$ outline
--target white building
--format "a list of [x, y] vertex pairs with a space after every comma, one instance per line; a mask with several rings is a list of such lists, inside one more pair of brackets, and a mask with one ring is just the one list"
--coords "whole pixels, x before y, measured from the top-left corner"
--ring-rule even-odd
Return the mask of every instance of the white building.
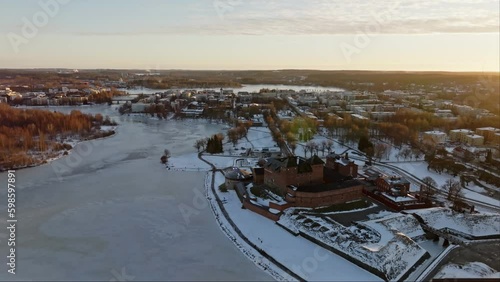
[[427, 131], [422, 134], [422, 142], [426, 144], [434, 145], [446, 142], [447, 134], [443, 132], [439, 131]]
[[473, 134], [471, 135], [466, 135], [465, 138], [465, 143], [469, 145], [470, 146], [482, 146], [484, 143], [484, 137], [479, 135]]

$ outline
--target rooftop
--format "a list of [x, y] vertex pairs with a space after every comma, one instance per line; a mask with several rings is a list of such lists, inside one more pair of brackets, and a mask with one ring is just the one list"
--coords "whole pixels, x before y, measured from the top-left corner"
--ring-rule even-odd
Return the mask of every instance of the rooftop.
[[450, 130], [450, 132], [457, 132], [457, 133], [459, 132], [464, 133], [468, 133], [472, 132], [472, 130], [466, 129], [453, 129], [455, 130]]
[[252, 178], [252, 174], [244, 170], [242, 170], [236, 167], [230, 167], [223, 170], [225, 178], [232, 180], [246, 180]]
[[446, 135], [446, 133], [439, 131], [427, 131], [423, 133], [427, 134], [440, 135]]
[[387, 183], [391, 185], [406, 184], [410, 184], [410, 183], [406, 178], [400, 177], [384, 177], [381, 179], [384, 179]]
[[335, 161], [336, 162], [345, 166], [354, 161], [348, 158], [348, 154], [346, 157], [346, 154], [342, 155], [336, 154], [337, 153], [332, 153], [326, 156], [327, 159], [334, 159]]
[[485, 137], [478, 135], [474, 135], [476, 134], [472, 135], [468, 135], [467, 137], [469, 138], [478, 139], [482, 139]]
[[477, 128], [476, 130], [492, 131], [495, 131], [500, 130], [500, 129], [499, 129], [492, 127], [483, 127], [481, 128]]

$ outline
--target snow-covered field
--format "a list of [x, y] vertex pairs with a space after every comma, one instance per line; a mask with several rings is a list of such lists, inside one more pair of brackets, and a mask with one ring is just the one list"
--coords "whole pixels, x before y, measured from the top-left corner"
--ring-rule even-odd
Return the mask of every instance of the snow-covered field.
[[500, 272], [494, 269], [483, 263], [479, 262], [471, 262], [464, 265], [450, 264], [443, 266], [434, 278], [444, 278], [448, 279], [459, 278], [463, 278], [476, 279], [483, 278], [500, 279]]
[[253, 148], [257, 149], [267, 147], [267, 148], [271, 148], [275, 146], [277, 144], [273, 141], [272, 137], [271, 132], [268, 127], [251, 127], [248, 132], [247, 134], [247, 138], [250, 142]]
[[179, 171], [177, 170], [186, 171], [207, 171], [212, 168], [207, 164], [198, 159], [197, 153], [189, 153], [184, 155], [171, 157], [168, 161], [167, 166], [168, 170]]
[[[241, 208], [241, 203], [233, 190], [225, 193], [216, 190], [221, 199], [225, 200], [224, 206], [231, 218], [246, 237], [253, 243], [264, 250], [278, 261], [306, 280], [323, 281], [380, 281], [380, 278], [346, 260], [339, 256], [301, 237], [297, 237], [276, 225], [275, 222], [248, 210]], [[217, 172], [215, 184], [217, 188], [224, 180], [223, 176]], [[253, 259], [257, 264], [262, 263], [258, 255], [253, 255]], [[276, 273], [280, 272], [273, 266], [268, 264], [268, 267], [272, 267]], [[235, 244], [243, 244], [237, 238]], [[244, 248], [244, 252], [251, 252], [251, 250]], [[221, 228], [227, 228], [226, 225]]]
[[[459, 182], [461, 178], [444, 173], [439, 174], [431, 170], [427, 170], [428, 163], [424, 162], [414, 162], [410, 163], [393, 163], [392, 165], [396, 166], [420, 178], [421, 179], [427, 176], [429, 176], [435, 180], [439, 188], [449, 179], [453, 179]], [[470, 187], [466, 187], [469, 189], [462, 189], [465, 198], [482, 202], [492, 205], [500, 206], [500, 201], [484, 195], [479, 193], [485, 190], [470, 183]], [[416, 185], [411, 185], [411, 191], [416, 191], [420, 188]]]
[[[412, 216], [395, 213], [383, 218], [362, 222], [357, 225], [346, 227], [332, 220], [302, 213], [297, 213], [292, 209], [287, 209], [278, 223], [295, 233], [302, 232], [343, 253], [350, 256], [360, 262], [370, 266], [382, 272], [389, 280], [398, 280], [403, 276], [426, 254], [425, 250], [412, 240], [409, 236], [421, 236], [423, 232], [418, 223]], [[408, 230], [410, 235], [402, 234]]]
[[500, 215], [492, 213], [469, 214], [467, 213], [458, 213], [446, 208], [429, 208], [431, 209], [410, 210], [406, 212], [410, 213], [414, 213], [420, 216], [431, 227], [438, 229], [448, 228], [467, 235], [474, 236], [488, 236], [500, 234]]
[[[309, 150], [305, 156], [304, 152], [304, 146], [305, 146], [307, 142], [297, 142], [297, 147], [295, 151], [295, 155], [308, 158], [311, 156], [311, 152]], [[346, 147], [341, 145], [336, 142], [334, 142], [332, 147], [331, 150], [338, 154], [342, 153], [350, 149]], [[319, 147], [321, 150], [321, 145], [323, 141], [327, 141], [331, 139], [328, 138], [323, 136], [317, 134], [317, 135], [313, 136], [313, 139], [309, 141], [314, 142], [319, 145]], [[324, 154], [320, 150], [318, 154], [318, 156], [322, 157], [328, 155], [328, 151], [326, 149]]]

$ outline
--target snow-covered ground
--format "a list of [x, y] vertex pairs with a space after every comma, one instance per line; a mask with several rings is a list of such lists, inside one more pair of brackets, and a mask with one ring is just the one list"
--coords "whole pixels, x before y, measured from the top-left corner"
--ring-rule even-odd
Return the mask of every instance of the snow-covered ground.
[[[295, 151], [295, 155], [308, 158], [311, 156], [311, 152], [309, 150], [305, 156], [304, 152], [304, 146], [305, 146], [307, 142], [297, 142], [297, 147]], [[336, 142], [334, 142], [332, 146], [331, 151], [333, 151], [338, 154], [342, 153], [349, 149], [349, 148], [346, 147], [341, 145]], [[319, 147], [321, 150], [321, 146], [322, 142], [325, 141], [332, 140], [328, 138], [317, 134], [318, 135], [314, 135], [312, 140], [309, 140], [316, 143]], [[318, 153], [318, 156], [321, 157], [328, 155], [328, 152], [325, 148], [325, 153], [324, 153], [320, 150]]]
[[[380, 233], [381, 232], [394, 231], [403, 232], [407, 236], [411, 238], [416, 238], [421, 236], [425, 234], [418, 221], [411, 215], [407, 215], [399, 213], [390, 213], [386, 216], [381, 218], [373, 219], [365, 221], [359, 223], [369, 226]], [[392, 233], [390, 236], [393, 237]]]
[[237, 159], [236, 157], [226, 156], [209, 155], [205, 155], [202, 157], [214, 165], [219, 169], [223, 169], [229, 167], [235, 166], [235, 160]]
[[[221, 199], [225, 200], [224, 206], [231, 218], [246, 237], [253, 243], [264, 250], [268, 254], [281, 263], [306, 280], [325, 281], [380, 281], [380, 278], [342, 258], [301, 237], [297, 237], [276, 225], [274, 222], [262, 216], [248, 210], [241, 208], [241, 203], [234, 191], [222, 192], [216, 190]], [[215, 183], [216, 187], [224, 182], [224, 177], [219, 173], [217, 173]], [[259, 262], [260, 258], [254, 254], [254, 261]], [[244, 252], [252, 252], [246, 248]], [[235, 244], [242, 244], [240, 240]]]
[[[412, 240], [409, 236], [415, 237], [423, 235], [423, 231], [413, 216], [393, 213], [383, 218], [361, 222], [354, 226], [346, 227], [332, 220], [303, 213], [297, 213], [292, 209], [287, 209], [278, 223], [295, 233], [302, 232], [341, 252], [352, 257], [358, 261], [370, 266], [382, 272], [389, 280], [398, 280], [403, 276], [426, 254], [425, 250]], [[409, 235], [402, 234], [408, 232]]]
[[[211, 187], [212, 173], [208, 173], [205, 179], [205, 186], [206, 194], [218, 224], [223, 232], [236, 246], [243, 254], [260, 268], [265, 271], [275, 279], [279, 281], [288, 281], [295, 280], [294, 278], [272, 263], [266, 258], [264, 257], [256, 250], [245, 241], [237, 235], [237, 233], [223, 214], [212, 191]], [[215, 189], [225, 206], [226, 211], [231, 214], [233, 214], [227, 208], [232, 205], [229, 203], [239, 203], [238, 207], [241, 211], [241, 204], [234, 191], [226, 192], [222, 192], [217, 189]], [[224, 182], [224, 176], [219, 172], [215, 174], [215, 186], [218, 186]], [[235, 221], [239, 229], [240, 225]], [[256, 244], [252, 239], [252, 243]], [[230, 217], [234, 220], [233, 216]]]
[[407, 212], [416, 214], [423, 218], [424, 221], [431, 227], [438, 229], [448, 228], [470, 236], [488, 236], [500, 234], [500, 215], [492, 213], [469, 214], [467, 213], [458, 213], [446, 208], [428, 208], [430, 209], [408, 210]]
[[[431, 170], [427, 170], [428, 163], [424, 162], [414, 162], [410, 163], [393, 163], [392, 165], [396, 166], [420, 178], [421, 179], [427, 176], [429, 176], [435, 180], [439, 188], [449, 179], [453, 179], [459, 182], [461, 178], [444, 173], [439, 174]], [[466, 189], [462, 189], [465, 198], [486, 203], [492, 205], [500, 206], [500, 201], [490, 197], [478, 193], [484, 191], [484, 189], [476, 186], [474, 184], [470, 184]], [[413, 184], [411, 186], [411, 191], [418, 191], [419, 187]], [[387, 168], [384, 169], [388, 170]]]
[[275, 147], [276, 143], [273, 140], [270, 129], [266, 127], [251, 127], [248, 132], [247, 134], [247, 138], [250, 142], [252, 146], [252, 148], [256, 149], [263, 148], [270, 148]]
[[167, 165], [167, 169], [175, 171], [179, 170], [184, 171], [206, 171], [212, 168], [206, 163], [199, 160], [197, 153], [189, 153], [184, 155], [171, 157], [168, 161]]
[[444, 266], [439, 271], [434, 278], [448, 279], [459, 278], [463, 278], [476, 279], [483, 278], [500, 279], [500, 272], [494, 269], [483, 263], [479, 262], [471, 262], [464, 265], [459, 265], [451, 263]]

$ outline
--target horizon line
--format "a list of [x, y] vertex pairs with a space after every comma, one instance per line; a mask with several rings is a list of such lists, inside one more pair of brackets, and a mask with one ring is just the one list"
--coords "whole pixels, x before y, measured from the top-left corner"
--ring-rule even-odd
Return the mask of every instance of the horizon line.
[[385, 70], [363, 69], [319, 69], [301, 68], [255, 69], [186, 69], [182, 68], [162, 69], [133, 68], [81, 68], [59, 67], [37, 67], [33, 68], [9, 67], [4, 68], [0, 67], [0, 71], [11, 70], [62, 70], [95, 71], [147, 71], [151, 72], [168, 71], [184, 71], [191, 72], [202, 71], [225, 72], [264, 71], [312, 71], [335, 72], [382, 72], [391, 73], [389, 72], [398, 73], [485, 73], [500, 74], [500, 71], [486, 71], [472, 70], [468, 71], [440, 70]]

